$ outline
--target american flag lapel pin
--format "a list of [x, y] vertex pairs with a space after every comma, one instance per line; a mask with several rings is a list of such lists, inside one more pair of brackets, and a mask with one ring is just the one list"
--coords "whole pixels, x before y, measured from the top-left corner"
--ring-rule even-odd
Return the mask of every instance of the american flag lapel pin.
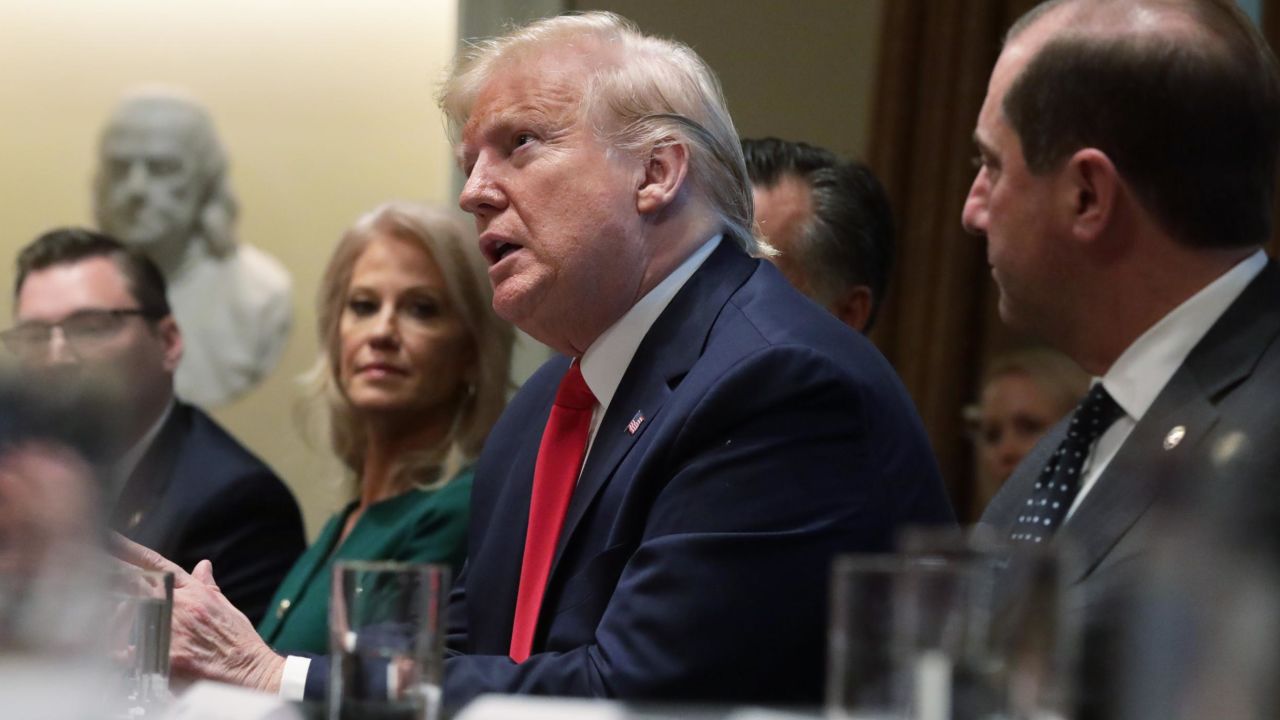
[[638, 410], [635, 415], [628, 424], [626, 430], [629, 435], [634, 435], [638, 430], [644, 421], [645, 419], [642, 411]]

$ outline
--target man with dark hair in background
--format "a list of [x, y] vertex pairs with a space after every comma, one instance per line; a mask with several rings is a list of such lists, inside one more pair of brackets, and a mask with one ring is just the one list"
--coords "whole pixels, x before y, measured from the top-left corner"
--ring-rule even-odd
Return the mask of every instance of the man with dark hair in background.
[[305, 545], [301, 516], [292, 495], [272, 471], [201, 411], [174, 398], [173, 373], [183, 352], [182, 337], [166, 299], [164, 277], [149, 259], [106, 235], [78, 229], [61, 229], [44, 234], [21, 251], [16, 264], [15, 327], [0, 333], [2, 341], [28, 371], [51, 381], [80, 382], [103, 387], [119, 399], [123, 414], [116, 429], [124, 451], [111, 468], [106, 494], [111, 528], [172, 558], [189, 571], [204, 559], [215, 564], [222, 592], [251, 618], [260, 618], [274, 590]]
[[801, 142], [770, 138], [742, 140], [748, 173], [753, 185], [756, 224], [778, 254], [771, 259], [794, 286], [855, 330], [865, 333], [871, 330], [886, 292], [894, 254], [894, 224], [886, 192], [868, 167], [860, 163], [844, 160], [828, 150]]
[[[1220, 497], [1245, 484], [1261, 489], [1260, 499], [1274, 495], [1280, 405], [1271, 400], [1280, 389], [1280, 271], [1261, 250], [1271, 233], [1271, 212], [1280, 142], [1280, 84], [1275, 58], [1250, 21], [1230, 0], [1058, 0], [1039, 6], [1013, 26], [994, 70], [974, 135], [982, 162], [962, 213], [965, 229], [985, 237], [1003, 320], [1021, 330], [1040, 335], [1098, 378], [1086, 401], [1036, 445], [981, 518], [1019, 547], [1062, 541], [1077, 548], [1080, 562], [1067, 578], [1078, 588], [1089, 639], [1115, 637], [1106, 627], [1123, 621], [1114, 603], [1129, 596], [1137, 560], [1149, 551], [1159, 515], [1150, 511], [1159, 496], [1186, 490]], [[1086, 705], [1104, 700], [1109, 663], [1089, 663]]]

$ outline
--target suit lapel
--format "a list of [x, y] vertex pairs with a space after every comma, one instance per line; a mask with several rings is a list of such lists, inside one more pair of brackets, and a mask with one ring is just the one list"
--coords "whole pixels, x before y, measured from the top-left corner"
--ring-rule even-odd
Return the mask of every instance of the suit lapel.
[[[143, 543], [154, 545], [160, 538], [149, 537], [147, 521], [164, 496], [173, 478], [174, 470], [183, 441], [191, 422], [189, 407], [178, 402], [124, 484], [111, 515], [111, 527], [130, 538]], [[152, 547], [158, 551], [165, 552], [164, 548]]]
[[[1063, 527], [1060, 533], [1075, 553], [1072, 580], [1079, 580], [1088, 575], [1151, 505], [1177, 467], [1189, 459], [1217, 421], [1218, 413], [1188, 373], [1179, 370], [1161, 392], [1156, 401], [1132, 431], [1093, 487]], [[1182, 427], [1182, 441], [1166, 449], [1166, 438], [1175, 427]]]
[[[1280, 274], [1273, 261], [1261, 272], [1197, 344], [1134, 429], [1061, 532], [1079, 553], [1078, 580], [1088, 575], [1161, 493], [1191, 465], [1190, 460], [1206, 451], [1204, 446], [1219, 418], [1216, 404], [1250, 375], [1262, 355], [1280, 332], [1280, 304], [1276, 300], [1280, 287]], [[1176, 427], [1182, 439], [1171, 447], [1165, 440]]]
[[[731, 295], [748, 279], [757, 266], [730, 237], [726, 237], [672, 300], [645, 336], [623, 377], [599, 428], [570, 503], [558, 542], [552, 569], [553, 577], [566, 547], [596, 496], [607, 483], [622, 460], [643, 434], [653, 425], [668, 397], [701, 354], [712, 325]], [[638, 412], [644, 415], [644, 421], [633, 434], [626, 429]]]

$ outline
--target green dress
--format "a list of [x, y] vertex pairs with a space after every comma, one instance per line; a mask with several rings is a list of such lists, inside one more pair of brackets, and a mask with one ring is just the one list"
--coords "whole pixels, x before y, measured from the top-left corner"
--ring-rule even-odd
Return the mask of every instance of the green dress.
[[473, 471], [467, 468], [442, 488], [431, 490], [413, 490], [369, 506], [339, 547], [337, 542], [345, 521], [357, 504], [352, 503], [328, 521], [317, 539], [299, 558], [281, 584], [257, 629], [262, 638], [278, 652], [325, 654], [329, 651], [328, 618], [332, 568], [335, 561], [345, 559], [443, 563], [451, 566], [455, 578], [465, 558], [470, 499]]

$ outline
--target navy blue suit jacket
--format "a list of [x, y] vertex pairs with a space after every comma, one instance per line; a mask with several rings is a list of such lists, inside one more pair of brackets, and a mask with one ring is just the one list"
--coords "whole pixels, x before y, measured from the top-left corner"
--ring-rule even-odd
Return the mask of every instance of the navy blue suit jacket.
[[[906, 524], [954, 522], [922, 425], [894, 371], [870, 343], [793, 290], [771, 264], [750, 258], [727, 237], [671, 302], [643, 340], [602, 420], [570, 504], [547, 586], [531, 657], [518, 666], [507, 657], [537, 450], [554, 395], [569, 360], [552, 359], [523, 386], [493, 430], [476, 468], [468, 560], [450, 600], [444, 701], [455, 708], [484, 692], [735, 702], [818, 703], [822, 685], [829, 567], [835, 553], [890, 551], [897, 529]], [[633, 434], [627, 426], [639, 414], [645, 419]]]
[[293, 496], [273, 471], [200, 410], [179, 401], [125, 485], [112, 513], [111, 528], [169, 558], [189, 572], [200, 559], [210, 559], [220, 590], [255, 623], [262, 617], [276, 588], [306, 545], [301, 515]]

